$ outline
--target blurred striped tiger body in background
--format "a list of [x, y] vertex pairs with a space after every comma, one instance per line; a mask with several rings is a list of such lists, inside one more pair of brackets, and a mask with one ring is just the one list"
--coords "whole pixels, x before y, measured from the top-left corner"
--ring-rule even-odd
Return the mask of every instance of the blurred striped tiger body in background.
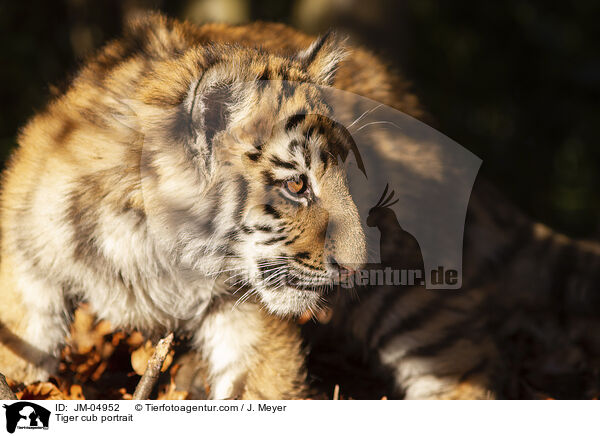
[[[323, 384], [323, 380], [332, 378], [337, 364], [346, 370], [344, 375], [338, 374], [338, 383], [357, 398], [373, 397], [373, 392], [393, 398], [420, 399], [539, 399], [549, 396], [561, 398], [592, 398], [597, 395], [598, 375], [594, 364], [600, 355], [600, 347], [595, 334], [600, 325], [597, 314], [600, 306], [600, 246], [594, 242], [572, 240], [525, 216], [487, 182], [478, 179], [472, 194], [465, 225], [463, 285], [459, 291], [428, 290], [420, 286], [387, 286], [359, 288], [355, 295], [340, 295], [330, 324], [323, 326], [307, 326], [307, 336], [311, 338], [313, 349], [310, 366], [314, 369], [316, 384], [330, 391], [332, 384]], [[419, 262], [418, 246], [405, 251], [406, 240], [393, 214], [378, 214], [389, 221], [380, 223], [389, 238], [382, 238], [382, 264], [396, 268], [410, 268]], [[370, 373], [379, 375], [357, 383], [357, 373]]]

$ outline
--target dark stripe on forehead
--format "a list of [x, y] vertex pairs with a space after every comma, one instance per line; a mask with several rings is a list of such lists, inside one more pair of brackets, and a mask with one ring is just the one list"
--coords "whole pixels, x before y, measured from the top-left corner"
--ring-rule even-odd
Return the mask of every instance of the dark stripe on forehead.
[[297, 168], [296, 164], [292, 162], [288, 162], [284, 161], [277, 157], [274, 156], [270, 158], [270, 162], [274, 165], [278, 167], [280, 167], [288, 169], [297, 169]]
[[305, 164], [307, 168], [310, 168], [311, 164], [311, 155], [310, 151], [308, 147], [305, 147], [303, 151], [304, 156]]
[[296, 114], [290, 117], [287, 121], [285, 127], [286, 132], [295, 128], [301, 123], [303, 122], [306, 117], [306, 114], [300, 113], [301, 114]]
[[254, 162], [257, 162], [261, 157], [261, 152], [258, 152], [254, 153], [246, 153], [246, 156], [251, 160]]
[[276, 185], [278, 182], [275, 178], [273, 173], [271, 171], [267, 170], [263, 170], [261, 174], [263, 178], [263, 182], [268, 185]]
[[319, 122], [318, 124], [314, 124], [309, 126], [306, 130], [304, 135], [306, 138], [310, 138], [316, 134], [314, 133], [318, 133], [320, 135], [325, 135], [326, 131], [324, 125]]

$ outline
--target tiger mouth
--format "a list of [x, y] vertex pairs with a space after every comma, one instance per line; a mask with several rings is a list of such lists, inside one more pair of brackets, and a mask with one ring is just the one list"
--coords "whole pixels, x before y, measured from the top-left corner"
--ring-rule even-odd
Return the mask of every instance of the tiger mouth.
[[317, 283], [311, 280], [306, 282], [306, 279], [292, 276], [286, 281], [286, 285], [291, 288], [301, 291], [311, 291], [319, 293], [327, 293], [333, 286], [333, 281], [329, 280]]
[[267, 288], [276, 289], [285, 286], [292, 289], [300, 291], [310, 291], [321, 294], [326, 294], [333, 288], [334, 282], [331, 278], [323, 276], [313, 277], [292, 270], [292, 268], [288, 268], [285, 274], [279, 278], [278, 282], [271, 284], [268, 279], [265, 282]]

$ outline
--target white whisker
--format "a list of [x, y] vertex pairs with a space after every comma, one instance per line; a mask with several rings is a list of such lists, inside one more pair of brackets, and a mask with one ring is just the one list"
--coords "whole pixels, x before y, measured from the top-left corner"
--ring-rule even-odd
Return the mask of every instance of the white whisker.
[[388, 124], [393, 126], [399, 129], [401, 129], [401, 127], [394, 123], [389, 121], [373, 121], [362, 126], [353, 132], [353, 133], [357, 133], [358, 132], [364, 128], [375, 124]]
[[352, 126], [358, 122], [366, 116], [370, 114], [382, 106], [383, 106], [383, 104], [379, 104], [373, 108], [367, 110], [350, 124], [345, 128], [349, 130]]

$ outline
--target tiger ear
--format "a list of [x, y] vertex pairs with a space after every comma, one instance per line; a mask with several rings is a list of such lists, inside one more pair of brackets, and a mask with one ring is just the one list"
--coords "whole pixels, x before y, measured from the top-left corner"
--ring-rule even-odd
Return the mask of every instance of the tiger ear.
[[191, 144], [195, 154], [203, 155], [208, 165], [212, 158], [214, 146], [218, 141], [220, 134], [227, 131], [231, 120], [231, 115], [236, 98], [239, 91], [232, 81], [218, 80], [217, 75], [208, 72], [196, 82], [192, 84], [186, 109], [189, 115], [190, 131], [192, 138]]
[[305, 67], [316, 84], [327, 85], [331, 85], [340, 62], [348, 55], [344, 40], [340, 39], [335, 32], [330, 31], [316, 39], [308, 48], [299, 52], [296, 56], [296, 60], [300, 61]]

